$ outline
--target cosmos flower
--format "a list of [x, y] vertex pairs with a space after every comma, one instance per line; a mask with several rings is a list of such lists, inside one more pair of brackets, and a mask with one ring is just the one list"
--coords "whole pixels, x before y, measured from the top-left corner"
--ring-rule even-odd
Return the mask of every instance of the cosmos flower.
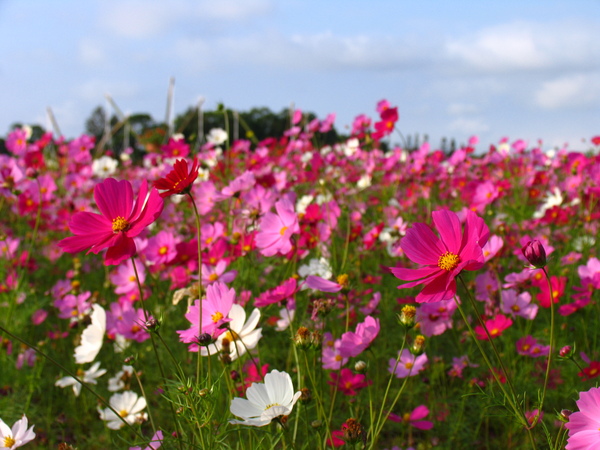
[[275, 203], [277, 213], [267, 212], [260, 220], [260, 229], [255, 238], [256, 245], [264, 256], [272, 256], [278, 253], [284, 255], [290, 252], [293, 246], [291, 240], [292, 234], [296, 234], [300, 232], [297, 215], [294, 210], [294, 205], [285, 197]]
[[[145, 421], [148, 416], [141, 411], [146, 407], [146, 401], [144, 397], [139, 397], [134, 391], [124, 391], [126, 392], [114, 394], [109, 401], [110, 405], [126, 423], [132, 424]], [[101, 409], [99, 406], [98, 411], [101, 419], [107, 421], [107, 425], [109, 429], [117, 430], [124, 426], [123, 422], [110, 408]]]
[[[256, 327], [260, 318], [260, 311], [255, 308], [246, 322], [246, 313], [243, 307], [237, 304], [233, 304], [227, 317], [231, 320], [227, 331], [219, 336], [216, 342], [208, 347], [201, 347], [200, 349], [202, 356], [219, 353], [225, 349], [229, 348], [229, 357], [233, 360], [246, 353], [246, 351], [255, 348], [262, 335], [262, 329]], [[197, 345], [195, 350], [191, 344], [190, 351], [198, 351], [197, 350]]]
[[185, 194], [189, 192], [193, 183], [197, 179], [199, 171], [199, 162], [197, 158], [194, 158], [191, 168], [188, 167], [188, 162], [184, 159], [178, 159], [173, 165], [173, 170], [169, 172], [166, 176], [157, 180], [153, 183], [155, 188], [161, 191], [160, 196], [163, 198], [177, 194]]
[[576, 403], [580, 411], [572, 413], [569, 417], [569, 421], [564, 425], [569, 431], [566, 448], [568, 450], [586, 450], [600, 447], [600, 388], [596, 387], [585, 392], [581, 392], [579, 400]]
[[246, 391], [247, 399], [237, 397], [233, 399], [230, 408], [231, 413], [243, 419], [244, 420], [230, 420], [230, 424], [240, 424], [261, 427], [269, 424], [273, 420], [283, 416], [288, 416], [292, 411], [294, 405], [302, 393], [299, 391], [295, 393], [290, 375], [285, 372], [280, 372], [274, 369], [264, 377], [264, 383], [253, 383]]
[[398, 279], [410, 281], [398, 288], [407, 288], [424, 284], [424, 288], [416, 297], [417, 302], [433, 302], [452, 299], [456, 293], [456, 278], [462, 270], [478, 270], [484, 265], [484, 258], [482, 248], [486, 243], [489, 237], [489, 231], [483, 220], [471, 211], [468, 211], [464, 228], [461, 233], [461, 225], [457, 214], [447, 210], [441, 210], [432, 212], [433, 222], [441, 237], [436, 236], [428, 225], [421, 223], [416, 223], [408, 230], [406, 235], [401, 241], [401, 246], [407, 257], [412, 261], [424, 266], [416, 269], [399, 268], [395, 267], [389, 269]]
[[[97, 378], [98, 378], [106, 373], [106, 369], [100, 369], [100, 362], [95, 362], [87, 371], [78, 370], [77, 374], [80, 379], [84, 382], [90, 384], [97, 384]], [[55, 386], [63, 388], [68, 386], [72, 386], [75, 396], [79, 396], [81, 389], [81, 384], [74, 377], [68, 376], [60, 379], [55, 382]]]
[[111, 177], [96, 185], [94, 192], [94, 197], [101, 214], [92, 213], [86, 211], [78, 212], [72, 216], [68, 226], [74, 235], [61, 240], [58, 244], [65, 252], [76, 253], [89, 248], [88, 253], [92, 252], [96, 254], [107, 248], [104, 265], [117, 265], [124, 260], [134, 256], [136, 252], [136, 245], [133, 238], [137, 236], [161, 214], [163, 207], [163, 202], [156, 190], [152, 189], [148, 196], [148, 188], [146, 180], [142, 184], [137, 199], [134, 204], [132, 184], [126, 180], [117, 181]]
[[34, 426], [31, 426], [28, 430], [28, 420], [24, 414], [21, 419], [14, 423], [12, 429], [0, 418], [0, 444], [2, 449], [6, 448], [12, 450], [22, 446], [33, 440], [36, 436], [33, 430]]
[[75, 348], [75, 359], [78, 364], [88, 363], [93, 361], [102, 347], [104, 335], [106, 330], [106, 315], [105, 310], [99, 305], [95, 304], [92, 306], [93, 310], [91, 317], [91, 323], [82, 333], [80, 345]]

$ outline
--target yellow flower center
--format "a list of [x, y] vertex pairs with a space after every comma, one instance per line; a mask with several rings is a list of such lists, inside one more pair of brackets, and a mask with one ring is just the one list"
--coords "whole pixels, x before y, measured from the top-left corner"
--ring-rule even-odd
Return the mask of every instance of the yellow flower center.
[[211, 316], [211, 321], [212, 319], [213, 323], [216, 323], [224, 317], [222, 313], [218, 311], [216, 313]]
[[280, 231], [280, 235], [282, 236], [286, 233], [285, 232], [288, 228], [289, 227], [285, 226], [283, 227], [282, 227]]
[[122, 216], [118, 216], [112, 220], [112, 228], [114, 233], [118, 233], [122, 231], [126, 231], [129, 227], [129, 224], [127, 220], [123, 217]]
[[405, 364], [405, 368], [410, 370], [415, 365], [411, 362], [406, 362]]
[[239, 335], [234, 331], [230, 330], [229, 331], [225, 333], [223, 340], [228, 340], [229, 342], [233, 342], [240, 339]]
[[208, 276], [208, 280], [212, 282], [216, 281], [218, 279], [218, 275], [215, 273], [213, 273]]
[[458, 265], [460, 261], [460, 257], [454, 253], [450, 252], [444, 252], [439, 258], [437, 266], [442, 269], [448, 271], [455, 269]]
[[10, 436], [6, 436], [4, 439], [4, 447], [10, 448], [17, 442]]
[[338, 278], [336, 279], [337, 283], [344, 287], [347, 287], [348, 285], [348, 278], [349, 278], [347, 274], [342, 274], [336, 277]]
[[129, 413], [125, 410], [121, 410], [120, 412], [119, 410], [119, 415], [123, 418], [127, 417]]
[[282, 406], [278, 403], [272, 403], [274, 404], [269, 404], [265, 407], [265, 411], [275, 406]]
[[160, 248], [158, 252], [161, 255], [165, 255], [167, 253], [168, 249], [168, 247], [167, 246], [164, 246], [160, 247]]

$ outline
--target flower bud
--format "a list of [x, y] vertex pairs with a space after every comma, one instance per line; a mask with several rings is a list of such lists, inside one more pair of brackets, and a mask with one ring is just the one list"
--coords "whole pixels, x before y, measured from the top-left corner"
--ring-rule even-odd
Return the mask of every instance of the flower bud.
[[148, 331], [153, 332], [157, 332], [160, 328], [160, 321], [153, 317], [150, 317], [145, 323], [145, 327]]
[[559, 352], [559, 356], [563, 358], [569, 358], [572, 354], [572, 347], [567, 345], [567, 346], [562, 347]]
[[536, 240], [533, 240], [528, 243], [522, 248], [522, 252], [524, 256], [531, 265], [535, 268], [541, 268], [545, 267], [547, 263], [546, 258], [546, 253], [544, 248], [540, 241]]
[[424, 347], [426, 339], [423, 335], [418, 335], [415, 339], [410, 349], [409, 349], [412, 354], [416, 356], [417, 356], [421, 355], [424, 351]]
[[406, 305], [402, 308], [400, 316], [398, 314], [398, 319], [401, 324], [408, 328], [411, 328], [415, 326], [416, 307], [410, 305]]
[[356, 372], [361, 374], [367, 371], [367, 363], [361, 360], [356, 362], [354, 368]]
[[299, 398], [300, 401], [307, 403], [311, 401], [312, 399], [312, 392], [307, 388], [302, 388], [301, 390], [300, 388], [301, 395]]
[[560, 420], [564, 422], [568, 422], [569, 420], [569, 418], [572, 413], [573, 412], [567, 409], [563, 409], [560, 411], [559, 418]]
[[343, 432], [343, 439], [348, 443], [352, 444], [361, 441], [366, 442], [366, 436], [363, 427], [356, 419], [350, 418], [343, 424], [341, 428]]
[[308, 328], [304, 327], [299, 327], [294, 337], [294, 341], [295, 345], [301, 349], [307, 349], [311, 344], [312, 339], [312, 335]]

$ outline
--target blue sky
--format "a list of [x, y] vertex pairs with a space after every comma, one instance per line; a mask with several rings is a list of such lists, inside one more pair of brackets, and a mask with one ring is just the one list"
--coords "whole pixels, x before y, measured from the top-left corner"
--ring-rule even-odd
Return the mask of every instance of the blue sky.
[[543, 140], [546, 148], [568, 142], [573, 150], [588, 149], [582, 140], [600, 134], [600, 4], [599, 0], [477, 2], [473, 1], [329, 0], [172, 0], [168, 1], [116, 0], [26, 0], [0, 0], [0, 134], [5, 134], [13, 122], [48, 124], [45, 107], [51, 107], [64, 134], [70, 138], [83, 133], [85, 120], [97, 105], [106, 105], [105, 94], [110, 94], [125, 113], [147, 112], [160, 121], [165, 117], [166, 93], [170, 77], [175, 77], [175, 112], [180, 114], [203, 97], [208, 110], [220, 102], [239, 111], [265, 105], [277, 112], [293, 103], [297, 108], [315, 112], [322, 118], [333, 111], [337, 114], [336, 127], [342, 131], [360, 113], [376, 117], [375, 104], [384, 97], [400, 109], [399, 129], [405, 134], [427, 133], [435, 147], [443, 135], [465, 142], [470, 135], [478, 135], [484, 148], [502, 138]]

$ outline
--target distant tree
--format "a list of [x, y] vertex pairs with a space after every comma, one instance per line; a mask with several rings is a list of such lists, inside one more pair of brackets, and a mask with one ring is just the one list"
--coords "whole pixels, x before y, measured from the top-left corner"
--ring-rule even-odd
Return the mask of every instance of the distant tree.
[[106, 110], [101, 106], [97, 106], [92, 112], [90, 116], [85, 123], [85, 131], [86, 133], [95, 137], [97, 142], [98, 142], [103, 135], [105, 131], [106, 123]]

